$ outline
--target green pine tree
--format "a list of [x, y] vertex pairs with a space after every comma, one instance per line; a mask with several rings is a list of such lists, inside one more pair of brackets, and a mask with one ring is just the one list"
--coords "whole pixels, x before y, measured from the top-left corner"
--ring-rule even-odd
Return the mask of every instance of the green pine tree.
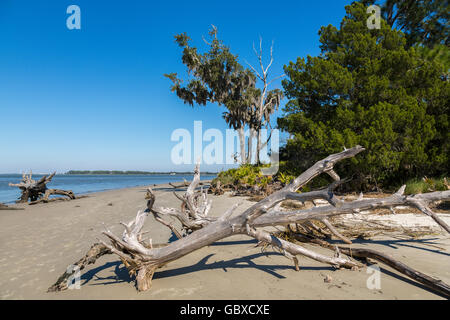
[[315, 57], [299, 58], [285, 67], [287, 79], [283, 81], [286, 97], [290, 99], [285, 108], [285, 116], [278, 120], [279, 127], [291, 134], [282, 156], [290, 161], [290, 166], [302, 171], [324, 156], [358, 144], [363, 145], [367, 150], [363, 155], [351, 160], [351, 168], [341, 170], [348, 175], [356, 173], [353, 181], [358, 183], [358, 187], [384, 187], [426, 174], [437, 175], [448, 173], [449, 166], [449, 83], [442, 76], [444, 68], [437, 60], [425, 58], [420, 49], [407, 45], [407, 38], [404, 33], [393, 28], [382, 18], [380, 29], [368, 29], [366, 23], [368, 16], [365, 6], [360, 2], [346, 7], [347, 14], [342, 21], [339, 29], [331, 25], [320, 28], [321, 55]]

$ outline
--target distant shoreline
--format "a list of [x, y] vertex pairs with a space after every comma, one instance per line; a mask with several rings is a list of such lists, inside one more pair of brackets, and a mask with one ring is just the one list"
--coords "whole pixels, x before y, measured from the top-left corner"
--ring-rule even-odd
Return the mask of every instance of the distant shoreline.
[[[65, 174], [57, 174], [48, 186], [50, 188], [69, 190], [73, 191], [77, 195], [82, 195], [88, 193], [97, 192], [142, 186], [149, 186], [172, 183], [178, 185], [181, 183], [183, 186], [183, 178], [190, 182], [194, 174], [179, 174], [171, 175], [167, 173], [163, 174], [128, 174], [124, 175], [114, 174], [93, 175], [85, 174], [79, 175], [73, 174], [69, 175]], [[21, 175], [9, 174], [7, 175], [0, 175], [0, 203], [14, 203], [20, 196], [20, 192], [19, 188], [8, 187], [8, 183], [21, 181]], [[202, 174], [200, 178], [202, 182], [206, 180], [213, 180], [218, 174]], [[33, 179], [39, 179], [43, 175], [34, 175]]]

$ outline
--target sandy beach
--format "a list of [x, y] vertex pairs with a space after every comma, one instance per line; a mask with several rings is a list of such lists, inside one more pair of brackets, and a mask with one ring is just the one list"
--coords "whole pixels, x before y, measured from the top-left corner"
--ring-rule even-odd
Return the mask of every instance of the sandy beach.
[[[367, 280], [370, 275], [365, 267], [359, 271], [339, 270], [306, 258], [299, 257], [301, 271], [296, 272], [291, 261], [275, 251], [261, 252], [260, 248], [255, 248], [255, 241], [245, 236], [235, 236], [196, 251], [159, 269], [155, 274], [150, 291], [138, 293], [124, 266], [116, 255], [106, 255], [82, 271], [81, 288], [57, 293], [47, 293], [47, 288], [55, 282], [68, 265], [80, 259], [97, 239], [102, 237], [103, 223], [118, 235], [123, 231], [118, 222], [131, 220], [138, 210], [145, 206], [145, 187], [132, 188], [94, 193], [77, 200], [34, 205], [13, 205], [25, 209], [0, 211], [0, 299], [7, 299], [439, 299], [443, 298], [386, 266], [381, 265], [381, 289], [367, 289]], [[355, 240], [355, 246], [372, 248], [386, 252], [415, 269], [450, 283], [450, 238], [442, 234], [425, 236], [419, 240], [381, 237], [370, 240]], [[210, 196], [213, 202], [211, 214], [218, 215], [235, 203], [244, 201], [238, 210], [243, 210], [254, 203], [241, 197], [219, 196]], [[179, 202], [172, 193], [173, 188], [167, 185], [154, 186], [156, 205], [178, 207]], [[171, 236], [169, 230], [149, 217], [145, 229], [149, 231], [154, 243], [166, 243]], [[314, 247], [318, 251], [330, 256], [330, 251]], [[333, 279], [329, 284], [323, 281], [328, 275]], [[442, 218], [449, 223], [449, 214], [443, 214]]]

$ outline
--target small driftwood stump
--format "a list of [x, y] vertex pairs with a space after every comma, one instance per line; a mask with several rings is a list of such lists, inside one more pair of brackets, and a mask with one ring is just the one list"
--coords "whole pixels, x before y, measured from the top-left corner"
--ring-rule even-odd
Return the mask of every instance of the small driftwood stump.
[[[48, 202], [60, 200], [70, 200], [76, 198], [73, 192], [64, 190], [54, 189], [48, 189], [47, 185], [52, 179], [56, 173], [55, 172], [50, 175], [43, 176], [40, 180], [36, 181], [32, 179], [32, 174], [31, 172], [28, 174], [23, 173], [22, 178], [22, 182], [17, 184], [9, 183], [9, 186], [14, 187], [18, 187], [22, 192], [21, 197], [15, 202], [20, 203], [27, 203], [30, 199], [30, 205], [42, 202], [46, 203]], [[62, 195], [68, 198], [54, 198], [50, 199], [50, 195]]]
[[[329, 219], [333, 216], [350, 213], [356, 215], [362, 211], [380, 208], [393, 208], [404, 205], [415, 207], [433, 219], [446, 231], [450, 230], [447, 224], [429, 209], [429, 205], [436, 201], [450, 199], [450, 191], [436, 192], [408, 196], [404, 195], [405, 185], [390, 197], [366, 199], [361, 195], [356, 201], [345, 201], [335, 196], [334, 189], [343, 182], [334, 170], [334, 166], [337, 162], [353, 157], [364, 150], [360, 145], [339, 153], [333, 154], [315, 164], [282, 189], [273, 193], [239, 214], [232, 216], [239, 204], [233, 205], [218, 217], [208, 216], [211, 206], [211, 201], [207, 199], [207, 192], [202, 189], [198, 190], [200, 175], [199, 165], [196, 166], [193, 180], [183, 196], [173, 193], [182, 203], [180, 209], [155, 206], [155, 195], [151, 189], [147, 190], [147, 208], [139, 211], [134, 219], [127, 223], [121, 223], [125, 230], [120, 237], [107, 230], [103, 232], [110, 242], [101, 241], [93, 246], [90, 252], [76, 264], [81, 268], [95, 260], [102, 254], [112, 253], [117, 255], [136, 281], [136, 287], [140, 292], [150, 289], [153, 276], [157, 269], [168, 263], [215, 242], [234, 235], [246, 235], [257, 240], [263, 248], [271, 246], [292, 260], [296, 270], [300, 270], [297, 257], [301, 255], [337, 268], [348, 268], [354, 270], [364, 266], [364, 258], [361, 262], [353, 258], [370, 257], [393, 267], [398, 271], [450, 298], [450, 287], [438, 279], [427, 276], [380, 252], [351, 247], [347, 248], [333, 245], [326, 241], [322, 242], [314, 237], [302, 237], [302, 241], [320, 245], [333, 250], [334, 255], [329, 256], [316, 252], [288, 239], [283, 239], [276, 234], [267, 232], [263, 227], [270, 226], [310, 225], [315, 221], [321, 222], [329, 232], [350, 246], [351, 240], [342, 235], [332, 224]], [[152, 215], [156, 220], [172, 230], [179, 239], [165, 245], [152, 245], [151, 239], [144, 239], [143, 226], [148, 215]], [[296, 192], [314, 178], [323, 173], [328, 173], [335, 181], [328, 187], [321, 190], [302, 193]], [[290, 211], [281, 211], [280, 206], [284, 200], [293, 200], [301, 202], [313, 201], [317, 199], [327, 200], [328, 204], [307, 209]], [[72, 275], [66, 272], [48, 291], [64, 290], [67, 286], [64, 281]], [[182, 225], [181, 233], [167, 219], [176, 218]]]

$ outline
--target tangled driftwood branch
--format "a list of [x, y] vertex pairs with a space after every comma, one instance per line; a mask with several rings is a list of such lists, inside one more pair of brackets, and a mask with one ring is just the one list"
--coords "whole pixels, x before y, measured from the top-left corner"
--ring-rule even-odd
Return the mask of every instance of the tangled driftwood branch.
[[[135, 276], [137, 289], [141, 291], [150, 289], [153, 275], [158, 268], [203, 247], [230, 236], [242, 234], [257, 239], [260, 244], [269, 245], [277, 248], [294, 262], [296, 269], [299, 269], [297, 255], [302, 255], [338, 268], [347, 268], [356, 269], [363, 266], [362, 263], [346, 255], [347, 251], [334, 246], [335, 254], [331, 256], [320, 254], [291, 241], [283, 239], [261, 228], [267, 226], [287, 226], [304, 222], [321, 221], [330, 232], [347, 243], [352, 242], [338, 232], [328, 219], [333, 216], [350, 213], [357, 214], [362, 210], [368, 210], [378, 208], [390, 208], [400, 205], [407, 205], [417, 207], [448, 231], [448, 226], [429, 209], [429, 202], [450, 199], [450, 191], [436, 192], [420, 195], [404, 196], [404, 186], [396, 193], [387, 198], [367, 199], [361, 197], [355, 201], [347, 202], [337, 198], [332, 191], [342, 182], [333, 168], [337, 162], [354, 156], [365, 149], [360, 146], [356, 146], [319, 161], [299, 176], [290, 184], [260, 201], [241, 213], [233, 217], [238, 205], [231, 207], [219, 217], [209, 217], [208, 213], [212, 203], [207, 199], [205, 190], [196, 190], [200, 176], [199, 165], [196, 166], [194, 177], [184, 196], [175, 195], [182, 201], [181, 210], [154, 206], [155, 196], [150, 188], [147, 193], [147, 208], [138, 212], [137, 216], [128, 223], [122, 223], [125, 229], [121, 238], [107, 230], [102, 233], [111, 241], [95, 244], [106, 253], [113, 253], [119, 256], [131, 275]], [[180, 239], [164, 246], [155, 246], [144, 240], [142, 231], [147, 215], [152, 214], [155, 219], [171, 229]], [[328, 205], [302, 210], [284, 212], [279, 209], [279, 204], [284, 200], [312, 201], [316, 199], [325, 199]], [[327, 173], [336, 180], [326, 189], [304, 193], [300, 193], [296, 191], [321, 173]], [[166, 221], [166, 217], [174, 217], [180, 221], [186, 236], [182, 237], [172, 224]], [[437, 280], [422, 282], [438, 291], [450, 293], [445, 284], [437, 288], [435, 283], [442, 283]], [[384, 255], [372, 253], [371, 257], [385, 263], [388, 259]], [[64, 289], [64, 285], [56, 283], [50, 290]], [[396, 268], [411, 277], [410, 269]], [[392, 259], [389, 263], [401, 264]], [[422, 278], [412, 276], [416, 280]]]
[[[36, 204], [42, 202], [48, 202], [60, 200], [75, 199], [75, 194], [71, 191], [62, 190], [56, 189], [48, 189], [47, 185], [53, 178], [56, 172], [52, 173], [53, 174], [43, 176], [40, 180], [36, 181], [32, 179], [32, 174], [31, 172], [28, 174], [23, 173], [21, 182], [17, 184], [9, 183], [9, 186], [14, 187], [18, 187], [22, 192], [22, 193], [17, 203], [26, 203], [30, 199], [30, 205]], [[60, 195], [68, 197], [66, 198], [54, 198], [50, 199], [50, 195]]]

